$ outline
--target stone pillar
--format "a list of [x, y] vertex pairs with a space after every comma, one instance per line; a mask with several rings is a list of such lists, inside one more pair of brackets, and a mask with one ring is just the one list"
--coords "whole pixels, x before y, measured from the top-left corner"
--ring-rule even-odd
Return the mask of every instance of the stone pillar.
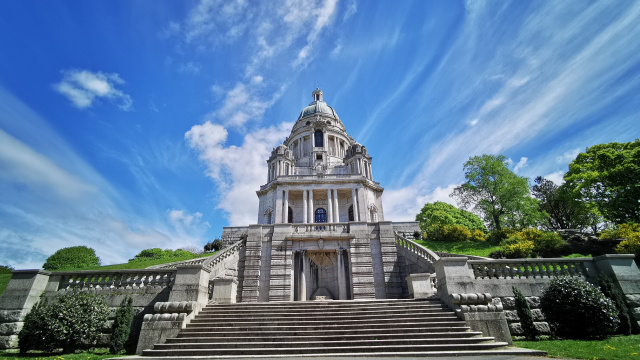
[[353, 300], [370, 299], [375, 299], [376, 295], [374, 281], [373, 264], [370, 234], [367, 224], [360, 223], [350, 225], [350, 233], [356, 236], [350, 240], [351, 258], [351, 266], [353, 290]]
[[29, 313], [34, 305], [40, 300], [40, 296], [45, 290], [49, 281], [50, 272], [41, 270], [15, 270], [13, 275], [0, 299], [0, 349], [9, 349], [18, 347], [18, 334], [22, 328], [25, 316]]
[[335, 207], [334, 210], [335, 221], [336, 223], [340, 222], [339, 211], [338, 193], [338, 189], [334, 189], [334, 193], [333, 191], [334, 196], [334, 200], [333, 202]]
[[315, 222], [314, 215], [313, 193], [313, 189], [309, 190], [309, 223], [313, 223]]
[[276, 202], [274, 212], [275, 210], [274, 218], [274, 222], [275, 224], [282, 223], [282, 216], [283, 196], [283, 191], [277, 188], [276, 189]]
[[365, 192], [363, 188], [359, 188], [356, 192], [357, 193], [358, 201], [358, 209], [359, 217], [360, 221], [367, 221], [368, 210], [367, 207], [367, 202], [365, 198]]
[[356, 193], [356, 189], [352, 189], [352, 201], [353, 209], [354, 221], [358, 222], [359, 221], [359, 213], [357, 199]]
[[332, 223], [333, 221], [333, 212], [332, 208], [333, 206], [332, 202], [331, 189], [328, 189], [327, 192], [327, 223]]
[[306, 301], [306, 277], [307, 267], [306, 250], [301, 250], [300, 253], [301, 266], [299, 291], [299, 297], [300, 301]]
[[308, 192], [307, 190], [303, 190], [303, 223], [308, 223], [308, 216], [307, 197]]
[[168, 302], [194, 301], [205, 306], [208, 301], [208, 291], [210, 268], [203, 268], [202, 265], [178, 265], [173, 287], [172, 287]]
[[227, 304], [236, 303], [237, 296], [237, 292], [238, 280], [234, 278], [217, 278], [213, 280], [214, 285], [212, 299], [210, 299], [218, 304]]
[[346, 292], [345, 279], [345, 275], [346, 277], [345, 271], [343, 253], [344, 249], [338, 249], [337, 252], [338, 261], [337, 262], [338, 286], [338, 293], [339, 291], [338, 298], [340, 300], [347, 300]]
[[616, 281], [626, 298], [629, 309], [629, 314], [633, 331], [637, 333], [640, 331], [640, 271], [635, 263], [633, 254], [608, 254], [593, 258], [599, 272], [607, 275]]
[[282, 223], [287, 223], [289, 222], [288, 215], [288, 196], [289, 192], [288, 190], [284, 190], [283, 208], [282, 213], [283, 211], [282, 219]]

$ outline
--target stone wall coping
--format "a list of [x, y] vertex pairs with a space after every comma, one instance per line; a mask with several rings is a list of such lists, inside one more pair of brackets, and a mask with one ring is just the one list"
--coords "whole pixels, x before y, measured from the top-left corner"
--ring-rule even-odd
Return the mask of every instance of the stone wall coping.
[[53, 273], [50, 271], [39, 269], [24, 269], [22, 270], [13, 270], [12, 273], [24, 273], [28, 274], [29, 273], [45, 275], [50, 275]]
[[208, 273], [210, 273], [212, 269], [211, 268], [207, 266], [203, 266], [202, 264], [177, 264], [176, 267], [177, 270], [182, 269], [200, 269], [207, 272]]
[[636, 255], [632, 254], [605, 254], [593, 258], [593, 260], [599, 261], [597, 260], [612, 259], [634, 259]]
[[[588, 262], [592, 262], [595, 258], [586, 257], [584, 258], [531, 258], [509, 259], [498, 259], [476, 260], [468, 260], [468, 264], [486, 264], [488, 263], [499, 264], [530, 263], [565, 263]], [[444, 259], [452, 259], [450, 258], [441, 258]]]
[[61, 271], [51, 272], [48, 274], [52, 276], [59, 275], [76, 275], [80, 274], [93, 275], [120, 274], [141, 273], [147, 273], [170, 272], [175, 272], [176, 268], [162, 269], [154, 268], [156, 269], [128, 269], [106, 270], [88, 270], [66, 271]]

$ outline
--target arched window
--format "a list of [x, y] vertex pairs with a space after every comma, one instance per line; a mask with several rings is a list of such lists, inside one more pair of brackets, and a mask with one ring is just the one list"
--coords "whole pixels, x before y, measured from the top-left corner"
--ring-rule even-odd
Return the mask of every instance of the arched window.
[[354, 214], [353, 205], [351, 205], [348, 210], [348, 221], [354, 221]]
[[327, 221], [327, 214], [325, 209], [323, 208], [317, 208], [315, 212], [315, 223], [326, 223]]
[[288, 207], [288, 223], [293, 223], [293, 211], [291, 207]]
[[314, 146], [317, 147], [321, 147], [325, 146], [323, 144], [324, 135], [322, 131], [320, 130], [316, 130], [314, 136]]

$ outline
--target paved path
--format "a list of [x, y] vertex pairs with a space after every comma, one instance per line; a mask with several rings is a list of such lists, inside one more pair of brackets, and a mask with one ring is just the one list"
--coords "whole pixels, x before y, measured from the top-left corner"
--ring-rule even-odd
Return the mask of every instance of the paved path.
[[[410, 356], [394, 357], [350, 357], [351, 359], [362, 360], [423, 360], [427, 358], [432, 358], [440, 360], [539, 360], [550, 359], [549, 357], [505, 355], [479, 355], [477, 356], [448, 356], [426, 357], [414, 357]], [[252, 357], [234, 357], [233, 360], [240, 360], [247, 359], [253, 360], [257, 359], [264, 360], [345, 360], [345, 357], [274, 357], [270, 358], [264, 357]], [[129, 359], [127, 360], [139, 359], [150, 360], [159, 358], [137, 356], [118, 358], [119, 359]], [[187, 359], [191, 360], [202, 359], [212, 359], [209, 357], [186, 357], [184, 358], [172, 358], [172, 360], [181, 359]], [[564, 358], [552, 358], [555, 360], [571, 360]], [[167, 358], [162, 359], [166, 360]]]

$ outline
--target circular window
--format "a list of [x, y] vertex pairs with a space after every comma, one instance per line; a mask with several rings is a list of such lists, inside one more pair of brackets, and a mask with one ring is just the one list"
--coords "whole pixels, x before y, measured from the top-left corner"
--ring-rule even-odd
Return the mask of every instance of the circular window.
[[311, 123], [312, 122], [308, 121], [307, 120], [306, 125], [310, 125]]
[[329, 121], [326, 122], [327, 125], [331, 125], [331, 122]]

